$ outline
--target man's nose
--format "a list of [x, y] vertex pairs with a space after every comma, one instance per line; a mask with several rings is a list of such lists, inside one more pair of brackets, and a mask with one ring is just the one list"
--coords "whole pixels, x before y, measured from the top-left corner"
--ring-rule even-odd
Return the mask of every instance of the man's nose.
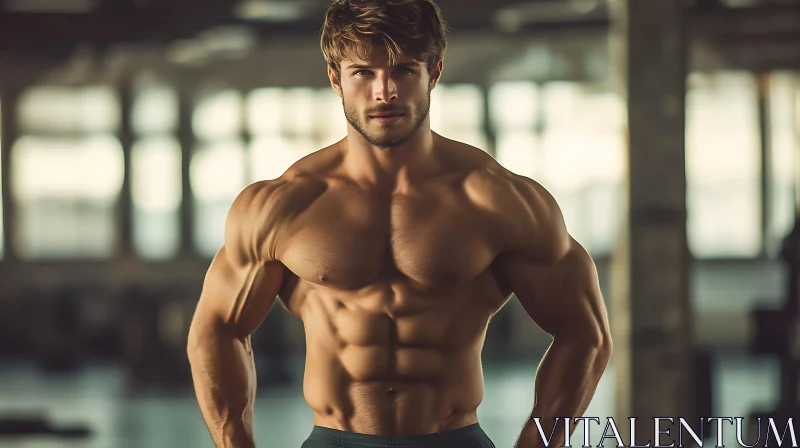
[[397, 100], [398, 94], [397, 83], [393, 80], [391, 76], [387, 74], [381, 74], [383, 75], [376, 76], [374, 90], [374, 100], [382, 102], [389, 102]]

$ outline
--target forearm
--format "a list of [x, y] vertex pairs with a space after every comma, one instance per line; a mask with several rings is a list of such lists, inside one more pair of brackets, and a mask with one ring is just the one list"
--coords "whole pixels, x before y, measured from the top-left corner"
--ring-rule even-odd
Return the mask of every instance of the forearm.
[[[545, 437], [549, 439], [552, 431], [552, 437], [549, 444], [549, 448], [561, 448], [566, 440], [563, 420], [583, 416], [595, 392], [598, 383], [607, 365], [610, 354], [610, 346], [584, 343], [556, 338], [540, 363], [535, 382], [535, 400], [533, 409], [516, 444], [516, 448], [544, 448], [545, 444], [533, 419], [538, 417]], [[574, 431], [574, 426], [570, 426], [569, 435]], [[552, 430], [558, 417], [558, 426]]]
[[221, 324], [216, 326], [208, 325], [194, 325], [190, 333], [188, 351], [194, 385], [200, 409], [216, 446], [220, 448], [244, 448], [255, 447], [253, 432], [253, 412], [256, 384], [254, 364], [249, 339], [243, 341], [236, 338], [229, 328]]

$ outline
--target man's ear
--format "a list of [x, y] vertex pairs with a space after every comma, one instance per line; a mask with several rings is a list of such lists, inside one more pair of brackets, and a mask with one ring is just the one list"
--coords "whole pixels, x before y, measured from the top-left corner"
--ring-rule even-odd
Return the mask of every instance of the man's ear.
[[328, 69], [328, 76], [332, 87], [338, 96], [342, 97], [342, 90], [341, 83], [339, 77], [340, 76], [333, 68], [329, 66]]
[[443, 60], [440, 60], [436, 65], [432, 72], [431, 71], [430, 77], [431, 89], [435, 88], [441, 76], [443, 69]]

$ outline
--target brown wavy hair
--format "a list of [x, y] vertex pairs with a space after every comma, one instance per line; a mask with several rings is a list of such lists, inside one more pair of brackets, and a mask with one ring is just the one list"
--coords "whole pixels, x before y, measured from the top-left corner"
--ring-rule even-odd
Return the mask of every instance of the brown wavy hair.
[[334, 0], [326, 12], [321, 35], [321, 48], [327, 65], [340, 75], [341, 60], [357, 57], [366, 60], [374, 48], [383, 46], [388, 54], [389, 64], [393, 65], [400, 59], [407, 57], [426, 63], [429, 74], [443, 57], [447, 47], [446, 32], [446, 24], [442, 18], [440, 8], [431, 0]]

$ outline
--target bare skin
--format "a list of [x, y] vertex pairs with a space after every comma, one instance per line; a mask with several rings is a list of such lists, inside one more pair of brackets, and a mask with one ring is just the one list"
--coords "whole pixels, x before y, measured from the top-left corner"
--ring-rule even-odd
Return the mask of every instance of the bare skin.
[[[476, 411], [483, 397], [481, 352], [489, 320], [515, 293], [531, 318], [555, 339], [540, 365], [535, 384], [536, 397], [531, 416], [542, 416], [547, 434], [552, 426], [552, 417], [581, 416], [586, 409], [610, 355], [611, 346], [605, 310], [592, 259], [568, 233], [556, 202], [538, 183], [505, 170], [484, 152], [430, 132], [427, 117], [415, 125], [415, 108], [426, 85], [433, 89], [441, 69], [441, 62], [430, 76], [421, 64], [413, 77], [375, 56], [367, 79], [348, 79], [348, 65], [368, 65], [367, 61], [345, 61], [341, 73], [329, 72], [333, 84], [360, 123], [349, 124], [348, 137], [299, 161], [279, 179], [251, 184], [235, 200], [228, 217], [224, 244], [210, 265], [190, 331], [188, 351], [200, 406], [217, 447], [255, 447], [252, 433], [255, 375], [249, 339], [276, 299], [305, 325], [307, 351], [303, 396], [315, 415], [313, 424], [356, 433], [399, 436], [428, 434], [456, 429], [478, 422]], [[389, 123], [369, 118], [376, 104], [397, 104], [404, 117]], [[536, 428], [526, 419], [518, 447], [542, 447]], [[376, 146], [383, 137], [394, 141], [391, 148]]]

